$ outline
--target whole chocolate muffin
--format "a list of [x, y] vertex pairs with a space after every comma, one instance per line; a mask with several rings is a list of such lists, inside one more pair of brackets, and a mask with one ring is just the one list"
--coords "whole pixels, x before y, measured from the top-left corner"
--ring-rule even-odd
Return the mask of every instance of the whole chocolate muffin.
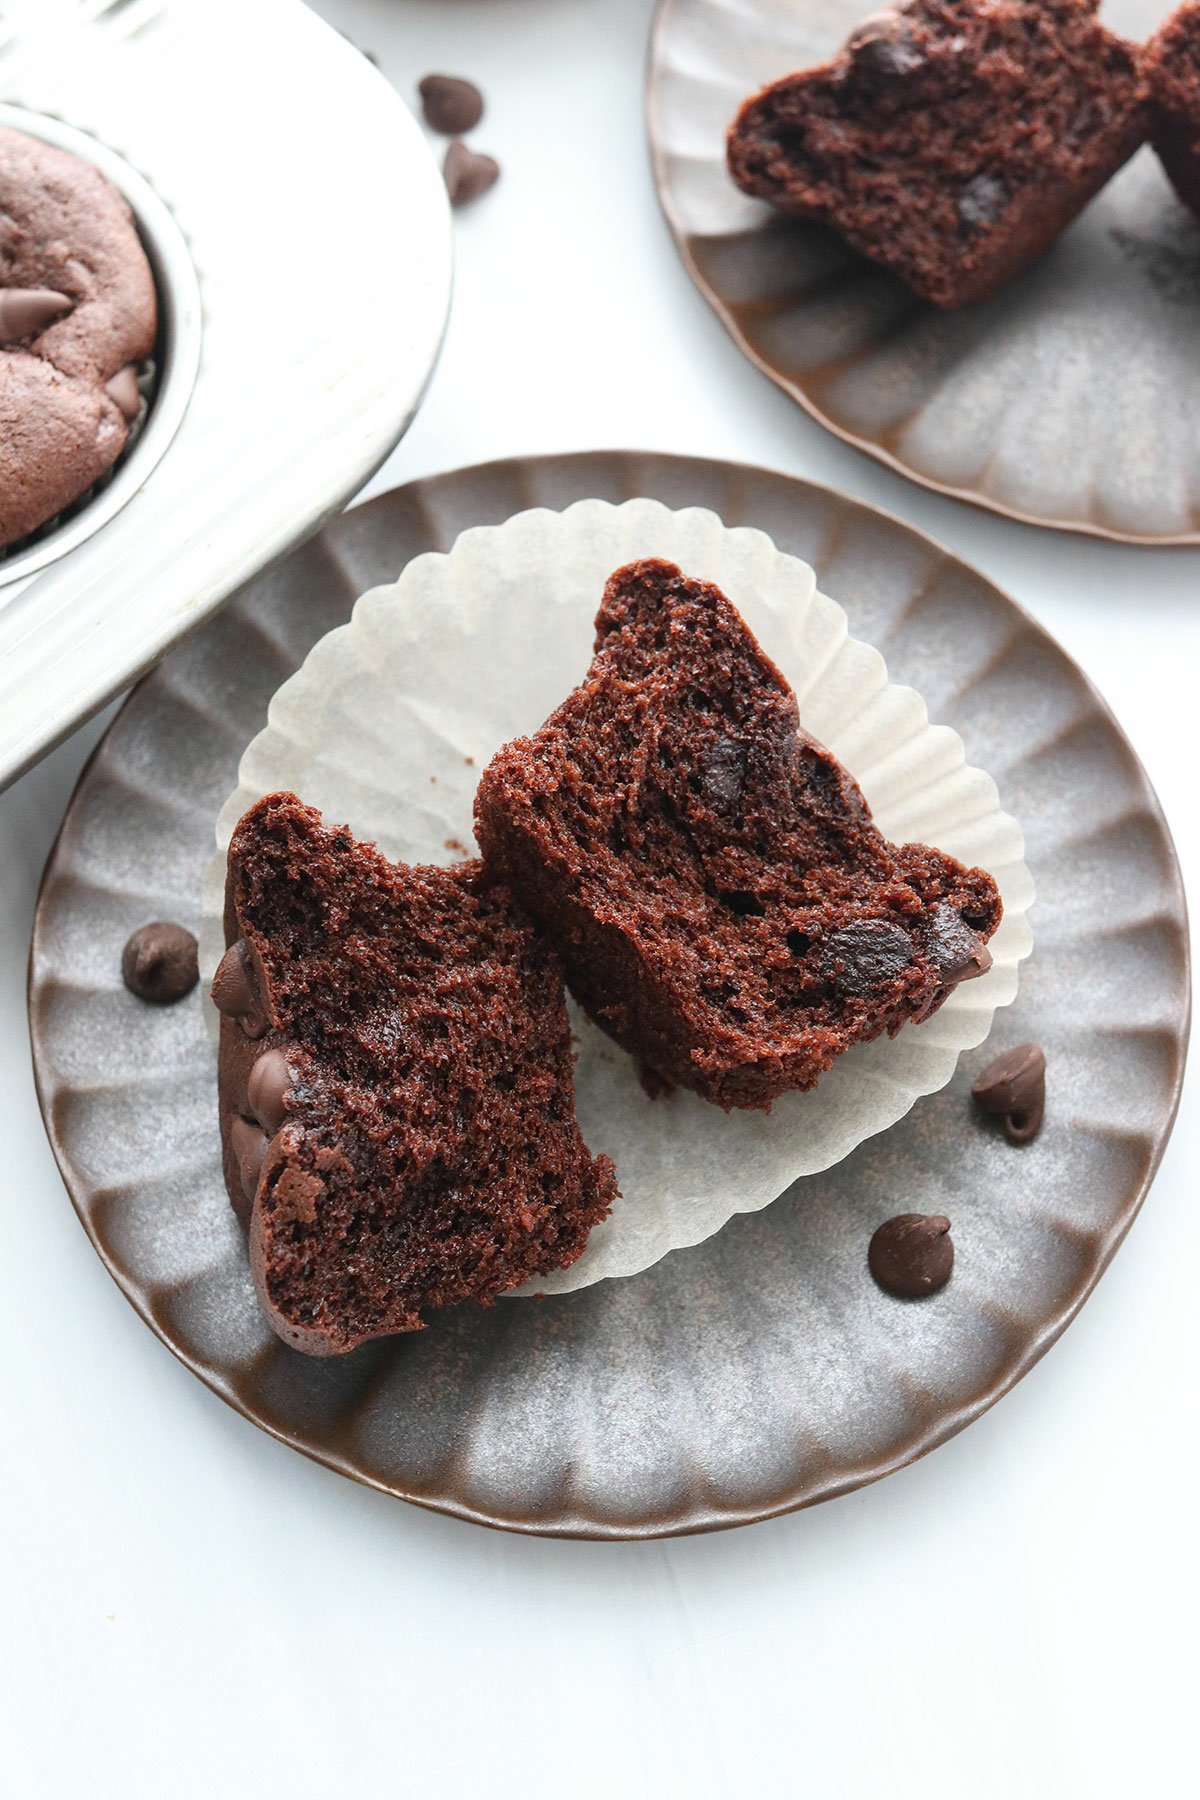
[[81, 159], [24, 134], [0, 127], [0, 551], [29, 535], [83, 495], [121, 454], [139, 409], [138, 371], [153, 349], [158, 324], [154, 280], [127, 203], [102, 173]]
[[1143, 142], [1148, 132], [1147, 86], [1138, 51], [1104, 29], [1095, 16], [1098, 0], [912, 0], [906, 5], [869, 15], [831, 62], [780, 80], [746, 102], [728, 134], [728, 166], [738, 186], [784, 211], [833, 226], [855, 248], [890, 269], [920, 296], [946, 309], [986, 298], [1039, 255]]
[[340, 1354], [371, 1338], [420, 1329], [429, 1310], [469, 1299], [485, 1303], [527, 1279], [575, 1261], [616, 1194], [611, 1160], [590, 1157], [575, 1121], [571, 1047], [561, 971], [554, 953], [475, 862], [450, 869], [394, 865], [285, 793], [259, 801], [240, 822], [229, 846], [226, 951], [211, 990], [221, 1022], [219, 1107], [227, 1191], [249, 1233], [251, 1265], [263, 1313], [285, 1342], [314, 1355]]
[[1187, 206], [1200, 217], [1200, 0], [1192, 0], [1174, 13], [1148, 47], [1147, 60], [1151, 83], [1153, 144], [1176, 191]]
[[563, 960], [571, 989], [600, 1025], [656, 1075], [727, 1107], [764, 1107], [788, 1089], [810, 1089], [846, 1048], [930, 1016], [959, 982], [986, 971], [1002, 905], [992, 877], [926, 845], [894, 846], [875, 826], [861, 792], [837, 759], [800, 729], [796, 697], [720, 590], [651, 559], [617, 571], [608, 582], [596, 624], [596, 653], [583, 683], [532, 737], [507, 744], [486, 768], [476, 798], [476, 830], [485, 859], [547, 931]]

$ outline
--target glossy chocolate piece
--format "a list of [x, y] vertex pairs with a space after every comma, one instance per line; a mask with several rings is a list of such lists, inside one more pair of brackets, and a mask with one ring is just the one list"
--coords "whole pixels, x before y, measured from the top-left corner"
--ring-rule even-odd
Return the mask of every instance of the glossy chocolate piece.
[[974, 1102], [982, 1111], [1002, 1118], [1006, 1136], [1014, 1145], [1030, 1142], [1039, 1132], [1044, 1118], [1046, 1061], [1041, 1047], [1034, 1043], [1025, 1043], [999, 1055], [974, 1079], [971, 1091]]
[[285, 1049], [280, 1045], [264, 1051], [254, 1062], [247, 1085], [247, 1099], [250, 1112], [259, 1122], [269, 1136], [273, 1136], [283, 1124], [286, 1114], [286, 1101], [292, 1085], [292, 1075], [288, 1065]]
[[482, 119], [484, 111], [483, 95], [477, 86], [464, 78], [430, 73], [418, 85], [425, 121], [432, 129], [446, 136], [459, 137], [474, 129]]
[[468, 204], [486, 193], [499, 179], [500, 165], [490, 156], [476, 152], [458, 139], [448, 146], [443, 167], [447, 189], [452, 206], [457, 208]]
[[134, 420], [140, 411], [141, 401], [137, 367], [128, 364], [106, 383], [105, 392], [129, 422]]
[[0, 287], [0, 346], [19, 344], [24, 340], [38, 335], [50, 325], [70, 311], [73, 303], [68, 296], [48, 288], [16, 288]]
[[945, 1216], [910, 1213], [894, 1217], [877, 1228], [869, 1243], [868, 1265], [875, 1282], [886, 1292], [898, 1298], [915, 1299], [927, 1297], [945, 1286], [953, 1270], [954, 1250], [950, 1235], [950, 1221]]
[[196, 986], [199, 977], [197, 940], [193, 934], [178, 924], [159, 921], [145, 925], [130, 935], [122, 954], [122, 978], [127, 989], [141, 1000], [158, 1005], [171, 1004], [186, 996]]

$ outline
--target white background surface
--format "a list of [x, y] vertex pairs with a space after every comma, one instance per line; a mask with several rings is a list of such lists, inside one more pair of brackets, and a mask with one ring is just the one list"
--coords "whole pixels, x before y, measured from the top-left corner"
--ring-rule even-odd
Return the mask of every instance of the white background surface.
[[[0, 1326], [0, 1792], [57, 1800], [211, 1796], [547, 1795], [949, 1797], [1166, 1795], [1190, 1791], [1195, 1771], [1184, 1758], [1195, 1687], [1197, 1120], [1195, 1082], [1141, 1219], [1079, 1320], [1019, 1388], [965, 1434], [881, 1485], [813, 1511], [726, 1535], [647, 1545], [606, 1546], [513, 1539], [419, 1512], [349, 1483], [266, 1438], [218, 1402], [149, 1335], [101, 1269], [67, 1202], [40, 1126], [28, 1064], [23, 973], [38, 875], [96, 723], [0, 799], [0, 1120], [5, 1148]], [[319, 9], [376, 53], [402, 90], [432, 67], [472, 74], [487, 90], [490, 112], [474, 138], [504, 163], [503, 183], [458, 222], [458, 291], [447, 347], [423, 413], [375, 486], [509, 452], [633, 445], [750, 460], [817, 478], [893, 509], [967, 556], [1031, 608], [1090, 672], [1128, 730], [1164, 802], [1190, 882], [1200, 866], [1194, 695], [1200, 656], [1200, 552], [1128, 550], [1011, 525], [915, 490], [827, 436], [746, 365], [682, 273], [647, 176], [640, 87], [651, 0], [326, 0]]]

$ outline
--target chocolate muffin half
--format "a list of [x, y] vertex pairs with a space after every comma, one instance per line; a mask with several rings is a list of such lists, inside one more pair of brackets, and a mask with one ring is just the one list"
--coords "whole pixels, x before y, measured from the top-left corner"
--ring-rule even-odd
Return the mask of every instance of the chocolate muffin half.
[[153, 277], [127, 202], [101, 172], [76, 156], [0, 126], [0, 551], [26, 537], [84, 495], [120, 456], [141, 406], [137, 374], [156, 343], [157, 303]]
[[394, 865], [286, 793], [262, 799], [240, 821], [229, 848], [225, 953], [211, 990], [221, 1016], [219, 1102], [226, 1182], [233, 1206], [248, 1227], [253, 1277], [266, 1317], [285, 1342], [314, 1355], [337, 1354], [378, 1336], [420, 1329], [425, 1311], [469, 1299], [482, 1302], [580, 1256], [591, 1227], [607, 1214], [616, 1192], [612, 1162], [589, 1154], [575, 1122], [571, 1048], [561, 973], [553, 952], [474, 863], [451, 869]]
[[992, 877], [924, 845], [895, 847], [876, 829], [860, 790], [834, 757], [800, 729], [796, 697], [721, 592], [662, 561], [643, 561], [617, 571], [607, 585], [597, 621], [596, 654], [584, 681], [536, 734], [501, 749], [483, 774], [476, 800], [476, 829], [485, 858], [552, 935], [573, 991], [599, 1024], [657, 1075], [727, 1107], [764, 1107], [788, 1089], [810, 1089], [846, 1048], [930, 1015], [959, 983], [991, 965], [986, 945], [1003, 910]]
[[1183, 202], [1200, 218], [1200, 0], [1193, 0], [1174, 13], [1148, 47], [1147, 59], [1152, 95], [1152, 142], [1170, 179]]
[[831, 225], [858, 250], [890, 269], [922, 297], [945, 309], [986, 298], [1039, 255], [1143, 142], [1149, 129], [1145, 81], [1137, 51], [1104, 29], [1095, 16], [1098, 0], [911, 0], [911, 4], [869, 15], [831, 62], [780, 80], [746, 102], [729, 132], [728, 163], [737, 185], [786, 212]]

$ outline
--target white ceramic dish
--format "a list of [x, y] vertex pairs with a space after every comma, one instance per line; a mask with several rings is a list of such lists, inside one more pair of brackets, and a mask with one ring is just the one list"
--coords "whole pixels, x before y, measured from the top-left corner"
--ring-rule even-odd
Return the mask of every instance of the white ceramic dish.
[[126, 193], [137, 214], [162, 289], [166, 354], [158, 397], [140, 442], [95, 499], [0, 570], [0, 785], [14, 777], [212, 611], [237, 586], [331, 517], [389, 453], [414, 415], [440, 347], [449, 299], [453, 247], [444, 185], [418, 126], [394, 90], [351, 45], [295, 0], [6, 0], [0, 25], [0, 119], [94, 158]]

